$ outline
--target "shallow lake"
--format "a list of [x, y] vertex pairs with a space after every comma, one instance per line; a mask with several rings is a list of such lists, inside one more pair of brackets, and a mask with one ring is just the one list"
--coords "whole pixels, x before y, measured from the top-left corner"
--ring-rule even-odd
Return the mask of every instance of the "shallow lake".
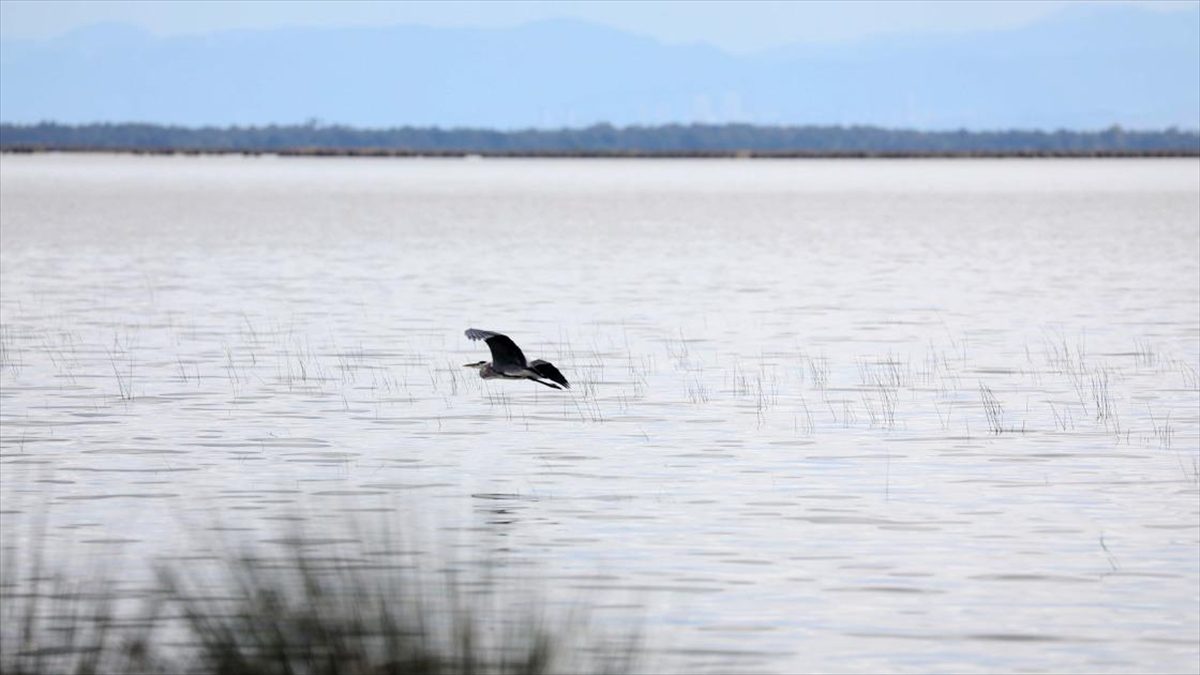
[[[58, 565], [81, 575], [102, 572], [136, 588], [151, 560], [187, 559], [208, 533], [267, 546], [298, 521], [311, 549], [372, 544], [347, 519], [386, 519], [415, 543], [501, 563], [535, 578], [550, 598], [588, 602], [598, 624], [642, 623], [658, 668], [726, 672], [1196, 671], [1200, 649], [1200, 161], [1188, 160], [482, 160], [4, 155], [0, 160], [0, 489], [5, 548], [28, 546], [44, 517], [43, 546]], [[532, 357], [553, 361], [573, 384], [563, 393], [528, 382], [483, 381], [461, 365], [489, 357], [485, 347], [462, 336], [469, 326], [507, 333]]]

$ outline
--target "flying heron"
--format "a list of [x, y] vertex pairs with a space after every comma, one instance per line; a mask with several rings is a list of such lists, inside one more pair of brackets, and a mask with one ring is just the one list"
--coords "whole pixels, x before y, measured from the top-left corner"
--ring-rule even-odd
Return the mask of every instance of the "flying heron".
[[502, 334], [473, 328], [465, 331], [465, 336], [471, 340], [485, 340], [493, 357], [492, 362], [482, 361], [463, 365], [465, 367], [478, 369], [481, 379], [529, 379], [554, 389], [566, 389], [570, 387], [569, 383], [557, 368], [549, 362], [539, 359], [528, 363], [520, 348], [508, 337]]

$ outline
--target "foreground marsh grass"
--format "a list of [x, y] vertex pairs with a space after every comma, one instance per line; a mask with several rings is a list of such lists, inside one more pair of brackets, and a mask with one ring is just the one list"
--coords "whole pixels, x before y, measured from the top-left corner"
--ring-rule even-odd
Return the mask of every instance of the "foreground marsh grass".
[[178, 564], [158, 566], [156, 589], [122, 594], [110, 583], [79, 582], [43, 570], [44, 561], [36, 553], [20, 577], [9, 549], [0, 583], [0, 673], [7, 675], [165, 674], [186, 673], [232, 675], [467, 675], [480, 674], [517, 675], [572, 672], [631, 673], [638, 654], [634, 636], [609, 641], [589, 631], [580, 612], [563, 617], [534, 595], [513, 592], [489, 576], [467, 578], [457, 573], [424, 574], [412, 566], [357, 564], [347, 558], [315, 556], [298, 543], [290, 543], [283, 557], [227, 556], [214, 561], [221, 586], [215, 590], [198, 572]]

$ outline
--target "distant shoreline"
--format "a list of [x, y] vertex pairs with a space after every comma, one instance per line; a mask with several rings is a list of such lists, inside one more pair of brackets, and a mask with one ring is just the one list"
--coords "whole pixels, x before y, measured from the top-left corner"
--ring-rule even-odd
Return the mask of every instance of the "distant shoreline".
[[678, 124], [620, 127], [604, 124], [574, 128], [509, 130], [425, 127], [360, 128], [322, 124], [214, 127], [187, 127], [145, 123], [100, 123], [77, 125], [44, 122], [36, 124], [0, 123], [0, 152], [68, 151], [161, 154], [225, 154], [330, 157], [648, 158], [772, 158], [777, 159], [862, 158], [975, 158], [1200, 157], [1200, 130], [1134, 130], [1117, 126], [1091, 131], [1054, 130], [928, 131], [860, 126], [782, 126]]
[[517, 151], [419, 150], [352, 148], [233, 149], [73, 147], [11, 145], [0, 147], [0, 154], [110, 154], [168, 156], [222, 156], [226, 155], [294, 157], [407, 158], [577, 159], [983, 159], [1190, 158], [1200, 157], [1200, 150], [1079, 150], [927, 151], [773, 151], [759, 150], [737, 151]]

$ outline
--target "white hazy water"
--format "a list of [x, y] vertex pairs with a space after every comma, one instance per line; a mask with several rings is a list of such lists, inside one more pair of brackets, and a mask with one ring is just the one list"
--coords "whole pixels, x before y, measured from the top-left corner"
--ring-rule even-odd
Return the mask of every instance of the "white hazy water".
[[[189, 557], [208, 533], [268, 545], [299, 520], [314, 552], [358, 546], [360, 556], [386, 563], [389, 552], [345, 527], [350, 518], [383, 518], [414, 539], [532, 574], [553, 598], [588, 600], [599, 623], [642, 622], [660, 667], [724, 672], [875, 671], [1196, 672], [1200, 653], [1200, 161], [1188, 160], [950, 160], [722, 161], [333, 159], [5, 155], [0, 160], [0, 496], [5, 547], [24, 546], [37, 518], [48, 518], [45, 548], [62, 568], [142, 585], [147, 561]], [[461, 334], [468, 326], [509, 333], [531, 357], [554, 361], [574, 385], [560, 393], [529, 383], [482, 381], [460, 365], [488, 355]]]

